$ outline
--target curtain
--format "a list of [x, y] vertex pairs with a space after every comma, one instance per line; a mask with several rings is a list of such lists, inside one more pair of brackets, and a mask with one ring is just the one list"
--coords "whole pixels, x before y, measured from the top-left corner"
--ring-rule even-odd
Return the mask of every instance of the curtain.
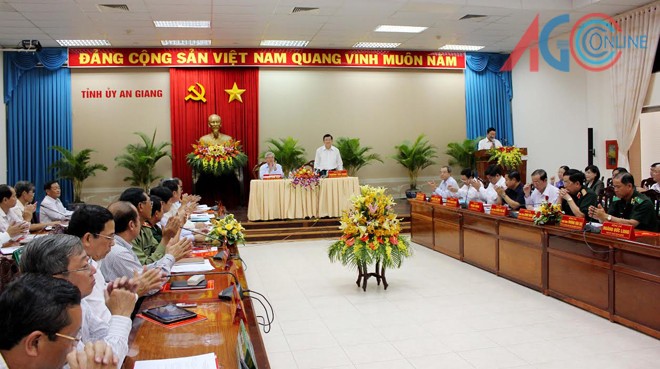
[[513, 95], [511, 72], [499, 72], [509, 55], [505, 54], [479, 53], [466, 53], [465, 81], [466, 97], [466, 129], [468, 138], [472, 139], [486, 135], [486, 130], [490, 127], [496, 128], [498, 139], [505, 145], [514, 145], [511, 102]]
[[[6, 52], [4, 58], [5, 91], [7, 110], [7, 138], [8, 183], [13, 184], [21, 180], [27, 180], [36, 184], [35, 197], [39, 202], [45, 195], [43, 188], [44, 183], [55, 178], [55, 172], [49, 169], [50, 165], [59, 158], [60, 154], [50, 148], [55, 145], [72, 149], [72, 118], [70, 69], [61, 67], [66, 60], [66, 49], [58, 49], [54, 50], [44, 49], [40, 53]], [[68, 181], [61, 181], [62, 201], [66, 203], [72, 200], [72, 184]], [[37, 62], [42, 63], [44, 67], [37, 67]]]
[[[170, 74], [172, 154], [172, 168], [173, 176], [181, 178], [183, 183], [184, 191], [190, 193], [192, 189], [192, 175], [190, 167], [186, 163], [186, 155], [192, 151], [192, 145], [202, 136], [210, 132], [207, 124], [208, 116], [214, 113], [220, 115], [222, 122], [221, 132], [241, 141], [243, 148], [249, 159], [248, 168], [251, 168], [258, 163], [258, 126], [258, 97], [259, 81], [257, 68], [228, 68], [206, 69], [187, 68], [183, 69], [171, 68]], [[205, 88], [207, 102], [184, 100], [189, 93], [188, 88], [194, 85], [196, 89], [200, 90], [196, 83], [200, 84]], [[243, 103], [236, 100], [229, 103], [229, 95], [224, 91], [232, 88], [235, 82], [239, 89], [246, 89], [241, 96]], [[251, 173], [247, 169], [245, 173]]]
[[639, 126], [640, 115], [649, 85], [660, 32], [660, 6], [657, 2], [652, 5], [638, 9], [614, 18], [620, 27], [622, 35], [635, 37], [644, 35], [648, 36], [646, 49], [630, 47], [621, 49], [621, 58], [610, 68], [611, 75], [615, 114], [615, 121], [616, 135], [619, 146], [619, 166], [629, 168], [628, 153]]

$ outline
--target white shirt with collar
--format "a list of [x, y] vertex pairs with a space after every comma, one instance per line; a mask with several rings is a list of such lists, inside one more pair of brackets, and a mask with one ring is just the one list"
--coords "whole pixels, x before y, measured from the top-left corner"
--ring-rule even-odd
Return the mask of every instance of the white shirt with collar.
[[16, 203], [16, 205], [9, 211], [12, 212], [18, 217], [22, 219], [23, 215], [23, 210], [24, 212], [25, 207], [21, 201], [19, 199]]
[[480, 140], [478, 144], [478, 150], [487, 150], [493, 148], [493, 143], [495, 148], [503, 147], [500, 141], [494, 138], [492, 142], [487, 138], [483, 138], [485, 139]]
[[652, 185], [650, 189], [653, 190], [657, 191], [655, 192], [660, 192], [660, 183], [656, 183]]
[[108, 323], [110, 322], [111, 314], [105, 302], [105, 292], [107, 284], [103, 275], [100, 269], [100, 262], [92, 260], [91, 265], [95, 267], [96, 271], [94, 275], [95, 280], [95, 284], [90, 295], [84, 298], [92, 309], [92, 312], [97, 315], [100, 320]]
[[544, 202], [547, 196], [548, 198], [547, 202], [550, 204], [555, 204], [559, 194], [559, 189], [552, 184], [548, 183], [543, 193], [539, 192], [537, 188], [531, 193], [529, 197], [525, 196], [525, 204], [528, 209], [535, 209], [539, 207], [543, 200]]
[[473, 201], [477, 201], [482, 202], [481, 197], [479, 191], [471, 185], [470, 186], [466, 185], [463, 185], [458, 191], [456, 194], [459, 198], [463, 198], [467, 202]]
[[40, 217], [39, 219], [41, 223], [44, 223], [56, 221], [61, 221], [65, 220], [69, 218], [73, 212], [66, 210], [59, 198], [57, 199], [51, 197], [47, 195], [41, 203], [40, 210]]
[[4, 358], [0, 352], [0, 369], [9, 369], [7, 364], [4, 359]]
[[132, 322], [130, 318], [124, 316], [112, 315], [109, 322], [102, 321], [94, 312], [93, 307], [88, 304], [87, 297], [81, 300], [81, 308], [83, 317], [81, 328], [81, 334], [82, 340], [78, 343], [77, 348], [84, 351], [84, 344], [90, 342], [95, 342], [101, 340], [105, 341], [111, 348], [118, 360], [118, 368], [120, 368], [128, 351], [128, 339], [132, 326]]
[[435, 189], [434, 194], [441, 195], [443, 199], [448, 198], [455, 198], [459, 196], [458, 194], [450, 191], [448, 186], [458, 189], [459, 187], [456, 181], [453, 177], [449, 177], [447, 180], [442, 180], [438, 187]]
[[339, 150], [335, 146], [331, 146], [330, 149], [326, 149], [325, 146], [320, 146], [316, 151], [314, 167], [315, 169], [324, 170], [329, 170], [334, 169], [339, 170], [343, 170], [343, 164]]
[[259, 168], [259, 179], [263, 179], [264, 174], [270, 174], [274, 175], [278, 174], [284, 177], [284, 173], [281, 165], [277, 163], [274, 163], [274, 170], [273, 168], [272, 171], [267, 162]]
[[505, 177], [501, 175], [501, 177], [494, 186], [491, 182], [488, 187], [489, 188], [485, 188], [482, 185], [479, 189], [480, 196], [482, 201], [488, 204], [495, 204], [499, 195], [495, 189], [495, 187], [506, 188]]
[[9, 241], [9, 239], [17, 240], [27, 234], [29, 230], [27, 232], [19, 234], [11, 238], [7, 232], [8, 228], [12, 224], [25, 222], [21, 218], [17, 219], [14, 212], [12, 212], [10, 208], [9, 213], [5, 213], [3, 209], [0, 208], [0, 232], [5, 233], [8, 238], [5, 242], [4, 237], [0, 237], [0, 241], [2, 241], [2, 244]]

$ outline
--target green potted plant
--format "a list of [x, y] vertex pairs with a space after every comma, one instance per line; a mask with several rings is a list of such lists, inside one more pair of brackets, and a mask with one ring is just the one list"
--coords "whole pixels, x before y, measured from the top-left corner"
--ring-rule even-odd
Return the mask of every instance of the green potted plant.
[[481, 137], [473, 139], [466, 139], [461, 142], [452, 142], [447, 144], [447, 150], [444, 152], [451, 157], [448, 163], [452, 166], [457, 165], [462, 169], [470, 168], [471, 170], [476, 168], [475, 154], [478, 142], [480, 141]]
[[409, 141], [405, 141], [401, 144], [395, 147], [397, 152], [392, 158], [407, 169], [410, 181], [410, 187], [408, 191], [406, 191], [406, 196], [410, 198], [415, 197], [417, 190], [417, 178], [421, 170], [436, 163], [432, 159], [437, 157], [436, 148], [428, 142], [424, 134], [421, 134], [412, 145]]
[[346, 169], [349, 176], [355, 176], [360, 169], [374, 161], [378, 161], [383, 162], [379, 155], [374, 153], [368, 154], [372, 147], [360, 147], [360, 138], [352, 138], [340, 137], [334, 142], [339, 151], [342, 159], [344, 169]]
[[102, 164], [90, 164], [90, 154], [95, 151], [91, 149], [84, 149], [77, 153], [60, 146], [54, 146], [50, 147], [61, 154], [61, 158], [52, 164], [49, 169], [56, 169], [56, 177], [64, 179], [70, 179], [73, 183], [73, 203], [81, 203], [81, 196], [83, 183], [89, 176], [95, 176], [98, 170], [105, 171], [109, 168]]
[[[305, 154], [305, 149], [298, 145], [298, 140], [291, 137], [285, 137], [287, 138], [273, 139], [269, 139], [265, 142], [269, 143], [268, 150], [274, 153], [276, 161], [282, 166], [283, 171], [286, 175], [293, 170], [301, 166], [306, 163]], [[262, 153], [262, 158], [266, 154]]]
[[122, 167], [130, 171], [131, 175], [124, 178], [124, 181], [129, 181], [131, 185], [137, 186], [143, 188], [148, 191], [150, 184], [163, 176], [155, 176], [155, 167], [158, 161], [165, 157], [171, 158], [171, 154], [164, 149], [172, 144], [167, 142], [155, 143], [156, 129], [151, 137], [141, 132], [133, 132], [144, 142], [136, 144], [130, 144], [125, 148], [125, 153], [115, 158], [118, 167]]

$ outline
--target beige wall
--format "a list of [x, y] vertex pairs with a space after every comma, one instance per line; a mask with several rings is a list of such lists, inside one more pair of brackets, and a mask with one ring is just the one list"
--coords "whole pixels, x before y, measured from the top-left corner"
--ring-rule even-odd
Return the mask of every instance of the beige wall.
[[[170, 141], [169, 73], [167, 68], [141, 69], [117, 69], [108, 68], [91, 70], [73, 69], [71, 74], [72, 86], [73, 132], [73, 148], [77, 151], [87, 147], [98, 151], [92, 154], [92, 161], [104, 164], [110, 169], [106, 172], [102, 172], [86, 181], [83, 196], [85, 201], [93, 203], [107, 203], [129, 184], [122, 179], [130, 174], [126, 169], [116, 168], [114, 158], [122, 153], [127, 144], [142, 142], [133, 132], [143, 132], [151, 135], [157, 127], [156, 142]], [[139, 98], [119, 98], [120, 90], [163, 90], [163, 97]], [[157, 174], [166, 177], [171, 176], [171, 159], [165, 158], [158, 163], [156, 170]], [[99, 90], [103, 92], [103, 98], [82, 98], [82, 91], [88, 90]], [[104, 94], [108, 89], [117, 91], [117, 98], [107, 98]]]
[[[314, 159], [315, 149], [322, 145], [322, 135], [330, 132], [335, 138], [343, 136], [360, 138], [362, 146], [369, 146], [384, 159], [384, 163], [376, 163], [360, 170], [359, 175], [362, 183], [370, 183], [392, 187], [407, 187], [407, 172], [390, 157], [394, 152], [394, 146], [406, 139], [413, 141], [420, 133], [425, 133], [440, 152], [438, 164], [428, 168], [421, 174], [421, 179], [437, 177], [440, 164], [446, 164], [448, 159], [444, 152], [448, 142], [461, 141], [466, 137], [464, 76], [462, 72], [417, 70], [317, 69], [271, 69], [260, 70], [260, 152], [266, 151], [266, 139], [290, 136], [298, 139], [306, 150], [308, 159]], [[395, 188], [393, 192], [400, 193], [401, 188]]]

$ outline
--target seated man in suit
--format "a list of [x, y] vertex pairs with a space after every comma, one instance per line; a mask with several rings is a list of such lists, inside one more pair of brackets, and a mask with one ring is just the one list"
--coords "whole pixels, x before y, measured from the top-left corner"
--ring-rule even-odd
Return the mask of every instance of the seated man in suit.
[[71, 351], [72, 345], [77, 343], [82, 323], [81, 296], [78, 288], [66, 280], [38, 274], [28, 273], [11, 282], [0, 296], [0, 329], [3, 333], [0, 337], [0, 368], [27, 368], [60, 369], [66, 363], [68, 356], [71, 369], [79, 368], [77, 358], [84, 356], [90, 364], [101, 358], [101, 363], [95, 363], [95, 369], [117, 367], [117, 359], [103, 342], [97, 342], [88, 348], [89, 356], [83, 351]]
[[84, 343], [102, 340], [111, 346], [120, 367], [128, 351], [128, 338], [132, 325], [130, 317], [135, 305], [136, 297], [134, 292], [126, 288], [124, 284], [110, 284], [107, 290], [106, 308], [110, 310], [111, 317], [109, 323], [98, 318], [98, 314], [85, 298], [91, 294], [95, 283], [94, 274], [96, 270], [90, 263], [91, 259], [86, 253], [79, 238], [71, 235], [58, 234], [48, 235], [35, 239], [26, 245], [19, 262], [21, 273], [33, 273], [56, 277], [69, 281], [79, 289], [82, 298], [81, 307], [83, 317], [80, 332], [80, 339], [77, 343], [80, 349]]
[[485, 138], [479, 141], [478, 146], [478, 150], [487, 150], [493, 148], [497, 148], [502, 147], [502, 145], [500, 141], [495, 138], [496, 136], [496, 132], [495, 128], [491, 127], [487, 129], [487, 134]]
[[280, 175], [284, 178], [284, 173], [281, 165], [275, 162], [275, 157], [274, 153], [269, 151], [265, 155], [266, 163], [262, 165], [259, 169], [259, 179], [263, 179], [265, 174], [276, 175]]
[[61, 189], [59, 183], [56, 181], [48, 181], [44, 186], [44, 188], [46, 195], [40, 205], [40, 221], [44, 223], [56, 221], [64, 221], [68, 220], [73, 212], [65, 209], [60, 199], [61, 193]]
[[581, 218], [588, 218], [588, 211], [591, 206], [595, 206], [598, 202], [598, 198], [595, 192], [585, 186], [586, 178], [584, 173], [575, 169], [569, 169], [563, 175], [564, 188], [559, 190], [559, 195], [556, 202], [561, 204], [564, 214]]
[[451, 191], [451, 187], [452, 188], [458, 189], [458, 185], [455, 179], [451, 175], [452, 168], [449, 166], [442, 166], [440, 169], [440, 174], [441, 182], [437, 186], [435, 181], [429, 181], [428, 184], [436, 189], [433, 193], [440, 196], [444, 199], [452, 197], [459, 197], [455, 192], [457, 191]]
[[540, 206], [543, 201], [546, 201], [550, 204], [554, 204], [557, 200], [559, 193], [558, 188], [548, 183], [548, 180], [546, 171], [542, 169], [537, 169], [531, 174], [532, 184], [535, 188], [532, 192], [532, 186], [528, 183], [523, 187], [525, 195], [525, 202], [527, 209], [535, 209]]
[[497, 189], [506, 187], [505, 179], [502, 175], [502, 171], [499, 165], [493, 164], [487, 168], [485, 172], [486, 176], [490, 183], [489, 187], [485, 189], [480, 180], [477, 180], [473, 182], [474, 187], [480, 192], [480, 200], [488, 204], [496, 204], [498, 196]]
[[605, 221], [613, 222], [632, 225], [635, 229], [645, 230], [654, 232], [658, 231], [658, 226], [657, 217], [653, 202], [647, 197], [636, 190], [633, 176], [629, 173], [619, 173], [613, 180], [613, 187], [618, 200], [612, 202], [607, 212], [606, 212], [599, 203], [598, 207], [592, 206], [589, 209], [589, 215], [593, 218], [598, 219], [601, 223]]
[[517, 210], [525, 204], [525, 200], [523, 188], [521, 181], [520, 174], [516, 171], [512, 171], [505, 176], [506, 189], [500, 188], [496, 188], [498, 195], [497, 204], [501, 206], [504, 202], [513, 210]]

